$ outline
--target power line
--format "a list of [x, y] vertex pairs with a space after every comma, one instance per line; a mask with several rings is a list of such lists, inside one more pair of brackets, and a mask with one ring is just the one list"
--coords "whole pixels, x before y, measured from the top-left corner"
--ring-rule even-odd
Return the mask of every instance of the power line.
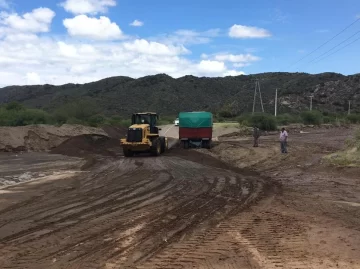
[[307, 63], [311, 63], [315, 61], [328, 53], [342, 44], [349, 40], [353, 37], [357, 35], [359, 32], [360, 34], [360, 30], [345, 40], [341, 42], [329, 50], [319, 56], [315, 58], [309, 62]]
[[315, 62], [315, 63], [319, 62], [324, 59], [333, 55], [339, 51], [351, 45], [357, 41], [360, 40], [360, 37], [356, 39], [344, 46], [332, 53], [328, 55], [327, 55], [324, 57]]
[[325, 42], [314, 50], [309, 53], [297, 61], [293, 64], [288, 67], [289, 68], [290, 68], [298, 63], [304, 59], [311, 55], [318, 50], [327, 44], [349, 28], [360, 20], [360, 18], [357, 18], [356, 20], [342, 30], [334, 36]]

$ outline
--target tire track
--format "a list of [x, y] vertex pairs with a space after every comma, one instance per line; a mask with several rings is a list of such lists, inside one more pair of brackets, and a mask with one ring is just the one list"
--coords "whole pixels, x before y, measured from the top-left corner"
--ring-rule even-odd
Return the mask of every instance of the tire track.
[[[185, 266], [180, 260], [180, 263], [176, 257], [183, 256], [184, 252], [192, 252], [194, 246], [200, 245], [207, 241], [211, 242], [215, 239], [214, 234], [205, 229], [204, 231], [195, 233], [191, 235], [191, 242], [187, 241], [179, 246], [176, 247], [175, 253], [170, 253], [170, 255], [163, 254], [161, 251], [167, 247], [174, 241], [177, 246], [176, 242], [178, 238], [171, 238], [167, 240], [167, 242], [157, 247], [154, 251], [150, 251], [147, 255], [132, 262], [140, 262], [149, 258], [150, 263], [146, 262], [143, 268], [166, 268], [165, 265], [169, 263], [173, 264], [177, 262], [182, 266]], [[232, 198], [225, 198], [220, 194], [218, 194], [212, 198], [217, 200], [218, 208], [213, 208], [204, 212], [206, 212], [201, 219], [197, 220], [197, 223], [193, 223], [193, 227], [207, 219], [210, 223], [212, 218], [208, 218], [215, 213], [220, 212], [222, 208], [224, 211], [221, 217], [223, 219], [237, 211], [241, 210], [238, 203], [232, 203], [228, 201]], [[219, 185], [223, 185], [224, 179], [221, 178], [212, 182], [212, 189], [207, 193], [211, 196], [219, 191]], [[202, 207], [210, 206], [214, 202], [211, 200], [205, 199], [204, 203]], [[240, 204], [246, 203], [246, 201], [252, 195], [248, 195], [239, 200]], [[129, 266], [129, 264], [116, 264], [115, 268], [123, 268], [123, 266]], [[160, 252], [160, 256], [156, 256], [153, 260], [151, 257]], [[208, 226], [211, 227], [217, 224], [219, 219], [212, 225]], [[151, 245], [147, 245], [146, 249], [150, 249]], [[224, 210], [226, 205], [228, 210]], [[188, 232], [194, 232], [188, 229]], [[204, 257], [200, 257], [199, 259], [204, 259]], [[178, 252], [180, 248], [182, 252]], [[185, 212], [181, 214], [184, 216]], [[222, 203], [219, 203], [220, 199]], [[252, 201], [247, 201], [249, 203]]]
[[[166, 267], [164, 261], [172, 260], [171, 256], [163, 260], [157, 257], [183, 241], [187, 242], [191, 240], [189, 246], [180, 244], [184, 249], [182, 253], [189, 252], [194, 246], [209, 242], [209, 238], [216, 238], [217, 234], [212, 232], [222, 220], [240, 212], [256, 200], [262, 192], [263, 184], [256, 179], [248, 177], [243, 177], [233, 172], [196, 163], [174, 157], [163, 157], [157, 158], [138, 158], [104, 162], [89, 174], [74, 178], [69, 189], [57, 192], [59, 196], [44, 195], [39, 201], [42, 203], [19, 204], [11, 211], [3, 212], [0, 217], [6, 216], [8, 225], [32, 218], [33, 222], [24, 226], [23, 230], [0, 238], [0, 254], [7, 259], [0, 261], [0, 268], [50, 268], [54, 266], [61, 268], [101, 268], [110, 263], [121, 268], [144, 264], [154, 259], [156, 263]], [[200, 255], [192, 258], [205, 265], [209, 262]], [[174, 260], [180, 266], [188, 263], [182, 260]]]

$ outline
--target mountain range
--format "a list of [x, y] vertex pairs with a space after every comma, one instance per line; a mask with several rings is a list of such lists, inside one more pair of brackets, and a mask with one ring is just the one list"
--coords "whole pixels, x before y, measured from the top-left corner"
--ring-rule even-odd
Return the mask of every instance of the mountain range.
[[[360, 74], [346, 76], [341, 74], [333, 73], [314, 74], [277, 72], [248, 75], [209, 78], [205, 77], [186, 76], [176, 79], [164, 74], [153, 75], [135, 79], [123, 76], [106, 78], [95, 82], [83, 84], [67, 84], [59, 86], [50, 85], [16, 86], [10, 86], [0, 89], [0, 104], [16, 101], [32, 108], [39, 108], [52, 112], [66, 103], [78, 100], [88, 100], [96, 104], [101, 110], [104, 115], [116, 115], [128, 117], [132, 112], [155, 111], [162, 115], [176, 115], [181, 111], [191, 111], [204, 110], [213, 112], [228, 111], [236, 115], [253, 111], [253, 107], [255, 84], [257, 80], [260, 86], [262, 99], [265, 112], [273, 113], [276, 88], [278, 91], [278, 113], [294, 113], [310, 109], [310, 96], [313, 96], [313, 109], [338, 113], [347, 112], [350, 100], [352, 112], [360, 112]], [[255, 100], [255, 110], [261, 112], [260, 97], [258, 93]]]

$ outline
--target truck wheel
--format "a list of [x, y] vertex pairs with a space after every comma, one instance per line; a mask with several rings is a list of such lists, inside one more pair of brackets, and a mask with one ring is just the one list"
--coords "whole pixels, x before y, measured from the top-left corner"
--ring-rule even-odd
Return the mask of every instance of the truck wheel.
[[161, 139], [155, 139], [152, 144], [151, 151], [151, 155], [155, 156], [159, 156], [161, 153]]
[[201, 148], [207, 148], [207, 142], [208, 141], [205, 140], [201, 141]]
[[206, 140], [202, 141], [202, 147], [208, 149], [210, 149], [210, 140]]
[[132, 150], [127, 149], [123, 149], [123, 153], [125, 157], [133, 157], [134, 156], [134, 152], [130, 151]]
[[183, 141], [183, 145], [184, 149], [188, 149], [189, 147], [189, 141]]

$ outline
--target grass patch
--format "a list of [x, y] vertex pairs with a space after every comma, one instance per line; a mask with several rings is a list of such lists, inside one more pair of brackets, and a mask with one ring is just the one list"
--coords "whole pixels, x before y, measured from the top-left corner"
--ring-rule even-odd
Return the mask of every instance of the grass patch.
[[335, 166], [350, 167], [360, 167], [360, 152], [358, 148], [354, 147], [354, 148], [339, 152], [328, 155], [323, 158], [326, 162], [330, 164]]
[[356, 132], [353, 139], [350, 139], [345, 142], [346, 146], [346, 149], [323, 157], [323, 160], [327, 163], [331, 165], [337, 166], [348, 167], [360, 167], [360, 129], [356, 131]]

